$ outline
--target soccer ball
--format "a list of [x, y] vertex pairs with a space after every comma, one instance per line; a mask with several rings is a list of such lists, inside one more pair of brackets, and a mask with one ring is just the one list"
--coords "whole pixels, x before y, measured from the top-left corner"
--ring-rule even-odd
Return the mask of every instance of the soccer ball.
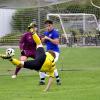
[[9, 48], [7, 49], [6, 50], [6, 55], [9, 56], [14, 56], [15, 54], [15, 53], [14, 49], [10, 48]]

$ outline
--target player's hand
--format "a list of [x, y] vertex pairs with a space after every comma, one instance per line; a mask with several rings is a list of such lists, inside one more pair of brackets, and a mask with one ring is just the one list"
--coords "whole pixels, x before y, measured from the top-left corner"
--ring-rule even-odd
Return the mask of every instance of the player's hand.
[[49, 91], [45, 89], [42, 91], [46, 92]]
[[45, 35], [44, 39], [49, 40], [50, 38], [46, 36]]

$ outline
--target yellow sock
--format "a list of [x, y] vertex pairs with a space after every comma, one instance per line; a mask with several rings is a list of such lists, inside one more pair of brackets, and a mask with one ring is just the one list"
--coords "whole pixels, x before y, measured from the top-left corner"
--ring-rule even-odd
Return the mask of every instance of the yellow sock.
[[[21, 65], [21, 61], [13, 58], [10, 60], [13, 64], [17, 65], [17, 66]], [[20, 66], [20, 67], [21, 67], [22, 66]]]
[[37, 45], [38, 45], [42, 44], [40, 39], [38, 35], [37, 35], [35, 32], [32, 36], [36, 44]]

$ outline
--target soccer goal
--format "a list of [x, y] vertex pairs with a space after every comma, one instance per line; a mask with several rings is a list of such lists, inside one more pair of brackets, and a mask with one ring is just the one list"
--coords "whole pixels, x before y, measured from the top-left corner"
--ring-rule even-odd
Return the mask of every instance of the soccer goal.
[[50, 13], [48, 14], [47, 15], [47, 19], [50, 19], [54, 21], [54, 26], [58, 29], [61, 34], [61, 38], [62, 38], [61, 40], [62, 44], [67, 44], [67, 46], [80, 45], [78, 46], [82, 45], [80, 46], [87, 45], [95, 45], [95, 41], [93, 41], [96, 36], [97, 36], [97, 32], [96, 32], [98, 28], [98, 24], [96, 16], [94, 14], [78, 13], [62, 14], [58, 13], [54, 14], [56, 13]]

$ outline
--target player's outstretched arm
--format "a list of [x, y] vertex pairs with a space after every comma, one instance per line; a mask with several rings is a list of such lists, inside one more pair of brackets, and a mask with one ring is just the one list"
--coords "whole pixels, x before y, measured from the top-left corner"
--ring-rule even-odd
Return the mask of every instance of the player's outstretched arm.
[[53, 77], [49, 77], [48, 83], [44, 91], [48, 91], [49, 90], [51, 86], [53, 81]]

